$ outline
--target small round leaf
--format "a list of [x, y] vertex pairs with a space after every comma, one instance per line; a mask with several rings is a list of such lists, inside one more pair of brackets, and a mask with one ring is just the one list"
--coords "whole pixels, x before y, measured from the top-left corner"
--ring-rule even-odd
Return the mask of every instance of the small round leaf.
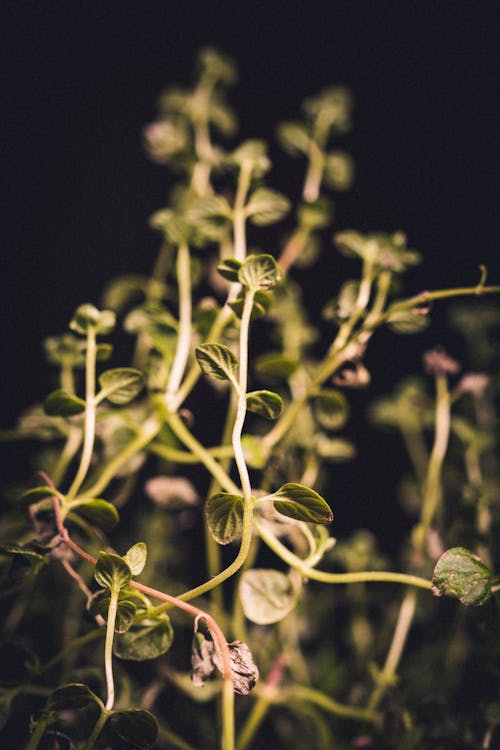
[[491, 571], [468, 549], [461, 547], [457, 547], [447, 550], [439, 559], [434, 570], [432, 582], [433, 586], [432, 590], [435, 596], [448, 596], [456, 598], [466, 606], [479, 606], [485, 603], [491, 596]]
[[196, 347], [195, 353], [199, 366], [205, 374], [216, 379], [223, 380], [230, 380], [238, 364], [237, 356], [226, 346], [219, 344], [203, 344]]
[[271, 624], [282, 620], [295, 606], [299, 592], [299, 586], [295, 585], [289, 576], [279, 571], [271, 569], [253, 569], [243, 572], [239, 586], [239, 596], [245, 616], [252, 622], [262, 625]]
[[310, 523], [330, 524], [333, 520], [333, 514], [330, 507], [322, 497], [315, 491], [302, 485], [295, 483], [286, 483], [271, 496], [275, 498], [274, 503], [275, 509], [281, 514], [292, 518], [298, 520]]
[[248, 410], [259, 415], [271, 420], [277, 419], [281, 414], [283, 407], [283, 402], [280, 396], [273, 392], [266, 390], [261, 390], [252, 392], [246, 394], [246, 405]]
[[207, 501], [205, 508], [205, 512], [209, 529], [215, 540], [221, 545], [225, 545], [230, 543], [241, 537], [243, 518], [243, 498], [239, 496], [223, 492], [211, 496]]
[[118, 711], [113, 713], [110, 718], [110, 725], [112, 729], [119, 737], [127, 742], [131, 746], [140, 750], [148, 750], [155, 741], [158, 733], [158, 724], [156, 719], [151, 712], [140, 709], [129, 709], [131, 710]]
[[67, 417], [82, 413], [86, 407], [86, 402], [62, 389], [58, 389], [47, 396], [44, 402], [44, 412], [50, 416], [62, 416]]
[[266, 254], [256, 254], [248, 256], [239, 271], [238, 276], [240, 283], [248, 289], [255, 292], [269, 290], [276, 286], [281, 279], [281, 272], [273, 256]]
[[169, 650], [173, 641], [174, 633], [170, 620], [167, 615], [162, 615], [159, 619], [144, 621], [131, 627], [126, 633], [115, 638], [113, 649], [115, 655], [123, 660], [140, 661], [157, 658]]
[[144, 377], [141, 371], [134, 368], [117, 368], [103, 372], [99, 377], [99, 383], [102, 389], [100, 396], [106, 398], [112, 403], [119, 405], [125, 404], [131, 401], [141, 390], [144, 384]]
[[142, 571], [146, 563], [147, 555], [147, 548], [145, 542], [138, 542], [129, 549], [123, 558], [128, 565], [133, 576], [139, 575]]
[[99, 585], [112, 591], [121, 589], [131, 580], [132, 574], [129, 566], [121, 556], [115, 554], [102, 552], [95, 566], [94, 577]]

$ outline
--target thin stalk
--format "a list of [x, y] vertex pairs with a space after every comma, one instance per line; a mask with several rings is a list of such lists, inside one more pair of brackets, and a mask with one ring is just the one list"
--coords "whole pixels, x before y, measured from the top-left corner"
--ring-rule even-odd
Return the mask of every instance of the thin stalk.
[[[200, 458], [190, 452], [184, 451], [159, 443], [151, 443], [148, 447], [148, 451], [162, 458], [167, 461], [184, 464], [196, 464], [201, 463]], [[233, 457], [233, 450], [232, 445], [225, 445], [224, 440], [222, 445], [206, 449], [207, 453], [210, 454], [213, 458], [226, 459]]]
[[450, 396], [446, 376], [439, 373], [436, 377], [435, 437], [429, 461], [422, 508], [420, 522], [417, 528], [414, 543], [417, 552], [422, 553], [425, 546], [428, 532], [435, 515], [441, 495], [441, 472], [449, 440], [451, 416], [450, 411]]
[[84, 436], [82, 452], [78, 469], [74, 479], [67, 494], [68, 501], [73, 499], [77, 494], [88, 472], [90, 465], [94, 446], [95, 434], [96, 413], [95, 396], [96, 342], [96, 332], [94, 327], [89, 326], [87, 333], [86, 366], [86, 402], [84, 426]]
[[233, 209], [233, 230], [234, 252], [234, 258], [240, 262], [244, 262], [246, 255], [246, 240], [245, 223], [246, 219], [245, 206], [245, 201], [250, 185], [252, 170], [252, 166], [251, 162], [243, 162], [240, 169], [238, 180], [237, 189]]
[[147, 447], [150, 442], [156, 437], [161, 428], [161, 423], [159, 419], [156, 415], [151, 415], [141, 426], [136, 436], [115, 455], [108, 462], [103, 468], [100, 474], [92, 485], [85, 489], [85, 495], [92, 497], [99, 497], [127, 461], [139, 452]]
[[178, 250], [177, 263], [177, 274], [179, 293], [179, 331], [177, 345], [166, 391], [165, 399], [167, 408], [171, 409], [172, 402], [179, 389], [186, 367], [189, 356], [191, 343], [192, 313], [190, 256], [189, 249], [186, 243], [181, 243]]
[[107, 690], [107, 698], [105, 707], [108, 712], [113, 708], [115, 696], [112, 659], [114, 635], [118, 605], [119, 588], [111, 589], [107, 620], [105, 645], [104, 654], [105, 671]]
[[68, 647], [62, 650], [47, 662], [39, 667], [36, 674], [41, 674], [49, 671], [60, 662], [65, 660], [68, 656], [88, 644], [104, 636], [105, 632], [103, 628], [97, 628], [99, 629], [92, 630], [79, 638], [75, 639]]
[[239, 735], [236, 745], [236, 750], [247, 750], [269, 711], [271, 704], [269, 699], [266, 694], [262, 693], [257, 698]]
[[236, 415], [232, 435], [232, 441], [235, 461], [239, 474], [245, 505], [251, 501], [251, 488], [248, 470], [244, 456], [241, 441], [242, 432], [247, 410], [246, 406], [247, 402], [246, 398], [248, 375], [248, 344], [250, 320], [254, 301], [254, 293], [248, 290], [246, 294], [242, 314], [240, 330], [239, 355], [238, 384], [239, 388]]
[[26, 746], [24, 750], [36, 750], [39, 744], [42, 739], [49, 724], [48, 720], [42, 716], [37, 722]]
[[416, 608], [417, 591], [413, 590], [408, 590], [401, 605], [393, 637], [382, 672], [377, 677], [377, 684], [375, 689], [372, 694], [368, 704], [368, 709], [372, 711], [376, 710], [385, 693], [386, 690], [394, 681], [396, 674], [407, 639]]
[[75, 425], [70, 425], [68, 435], [64, 446], [60, 454], [55, 468], [52, 474], [53, 481], [56, 486], [59, 486], [65, 475], [69, 465], [76, 454], [80, 446], [82, 438], [80, 430]]
[[302, 574], [306, 578], [332, 584], [341, 584], [371, 582], [382, 582], [404, 584], [428, 590], [432, 589], [431, 581], [414, 575], [384, 571], [368, 571], [345, 573], [333, 573], [325, 571], [319, 571], [311, 567], [307, 562], [298, 557], [279, 541], [274, 535], [267, 531], [264, 525], [256, 518], [254, 523], [261, 538], [282, 560]]
[[374, 710], [346, 705], [338, 702], [321, 692], [306, 686], [296, 685], [280, 690], [279, 699], [274, 702], [288, 704], [294, 701], [302, 701], [311, 703], [336, 716], [355, 719], [363, 721], [372, 722], [377, 718]]
[[98, 718], [86, 743], [83, 748], [83, 750], [92, 750], [97, 739], [101, 733], [105, 725], [108, 718], [108, 713], [103, 707]]

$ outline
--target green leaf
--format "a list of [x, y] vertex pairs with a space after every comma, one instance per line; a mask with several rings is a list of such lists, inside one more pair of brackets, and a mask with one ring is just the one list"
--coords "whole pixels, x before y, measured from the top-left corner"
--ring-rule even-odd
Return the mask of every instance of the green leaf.
[[252, 412], [260, 415], [270, 420], [277, 419], [281, 414], [283, 407], [283, 402], [280, 396], [273, 392], [266, 390], [260, 390], [247, 393], [246, 400], [247, 409]]
[[309, 150], [311, 140], [307, 130], [306, 126], [298, 122], [284, 122], [279, 125], [277, 129], [277, 135], [281, 146], [289, 154], [294, 155], [302, 153], [307, 154]]
[[414, 308], [410, 310], [396, 311], [390, 315], [387, 322], [390, 329], [396, 333], [409, 334], [418, 333], [427, 329], [430, 324], [430, 320], [428, 316], [429, 308]]
[[115, 313], [110, 310], [99, 311], [94, 305], [86, 303], [78, 307], [70, 323], [70, 328], [79, 334], [86, 335], [90, 329], [94, 329], [97, 334], [107, 334], [111, 332], [115, 326], [116, 318]]
[[289, 576], [273, 569], [251, 569], [242, 574], [239, 586], [239, 596], [245, 616], [252, 622], [261, 625], [276, 623], [283, 619], [295, 607], [300, 590], [300, 584]]
[[99, 585], [112, 591], [123, 588], [131, 579], [132, 575], [130, 568], [123, 558], [115, 554], [102, 552], [99, 557], [95, 566], [94, 577]]
[[250, 167], [254, 176], [257, 177], [263, 176], [270, 168], [270, 162], [266, 154], [267, 150], [266, 144], [263, 140], [253, 139], [248, 139], [241, 144], [228, 158], [229, 163], [234, 164], [240, 167], [244, 165]]
[[99, 395], [108, 399], [111, 403], [121, 405], [129, 402], [136, 397], [143, 387], [144, 383], [144, 377], [143, 373], [136, 369], [128, 368], [118, 368], [105, 371], [99, 377], [99, 383], [102, 389]]
[[47, 498], [51, 498], [58, 494], [52, 488], [44, 485], [31, 488], [23, 493], [19, 499], [24, 503], [30, 504]]
[[239, 271], [238, 276], [240, 283], [248, 289], [253, 292], [270, 290], [278, 284], [282, 277], [281, 272], [273, 256], [266, 254], [254, 254], [248, 256]]
[[172, 626], [167, 615], [162, 615], [159, 619], [143, 621], [139, 624], [134, 625], [125, 633], [115, 638], [113, 649], [115, 655], [123, 660], [140, 661], [156, 658], [169, 650], [172, 644], [174, 635]]
[[263, 446], [261, 441], [258, 437], [248, 434], [242, 436], [241, 442], [246, 463], [252, 468], [261, 469], [265, 467], [269, 456], [269, 450]]
[[96, 360], [100, 362], [109, 360], [113, 352], [113, 346], [108, 343], [99, 343], [96, 347]]
[[352, 442], [343, 438], [331, 438], [320, 432], [316, 437], [314, 443], [318, 456], [328, 461], [337, 462], [348, 461], [355, 457], [356, 453], [356, 448]]
[[137, 607], [135, 603], [128, 599], [120, 599], [117, 605], [117, 609], [115, 625], [115, 633], [124, 633], [128, 631], [133, 624], [137, 611]]
[[139, 299], [145, 294], [148, 286], [149, 280], [143, 276], [129, 274], [113, 279], [104, 290], [102, 298], [104, 304], [116, 312], [120, 312], [127, 308], [130, 304], [136, 304]]
[[203, 344], [196, 347], [195, 352], [196, 358], [201, 369], [205, 374], [216, 379], [223, 380], [232, 380], [234, 371], [236, 370], [238, 364], [238, 360], [235, 354], [226, 346], [219, 344]]
[[446, 551], [439, 559], [434, 570], [432, 582], [433, 586], [432, 591], [435, 596], [448, 596], [456, 598], [466, 606], [482, 606], [491, 596], [491, 571], [468, 549], [461, 547], [455, 547]]
[[[129, 592], [128, 587], [121, 590], [118, 598], [115, 626], [115, 632], [121, 634], [127, 632], [131, 627], [135, 619], [137, 612], [137, 603], [128, 597]], [[103, 594], [94, 598], [90, 610], [92, 616], [100, 615], [107, 620], [111, 597], [109, 594]]]
[[[272, 298], [270, 294], [262, 291], [255, 292], [252, 311], [250, 320], [252, 321], [266, 314], [272, 302]], [[241, 294], [229, 305], [237, 317], [241, 319], [244, 305], [245, 294]]]
[[345, 424], [349, 416], [349, 405], [344, 395], [339, 391], [335, 389], [322, 389], [315, 395], [313, 403], [315, 415], [318, 421], [324, 428], [334, 430], [342, 428]]
[[268, 225], [276, 222], [280, 220], [287, 214], [290, 209], [290, 201], [282, 194], [277, 191], [266, 188], [257, 188], [251, 195], [248, 203], [245, 208], [246, 213], [253, 223], [257, 225]]
[[35, 543], [28, 543], [28, 545], [8, 544], [0, 545], [0, 554], [2, 554], [14, 557], [14, 556], [24, 558], [29, 565], [36, 565], [39, 563], [47, 563], [47, 555], [49, 551], [47, 547], [47, 552], [44, 554], [28, 546], [30, 544], [37, 544]]
[[85, 350], [86, 342], [76, 337], [69, 333], [65, 333], [61, 335], [49, 337], [44, 341], [44, 348], [48, 361], [54, 364], [73, 367], [82, 367], [85, 363]]
[[205, 512], [209, 529], [215, 540], [221, 545], [225, 545], [241, 537], [243, 521], [243, 509], [244, 505], [242, 497], [224, 492], [220, 492], [211, 496], [207, 501], [205, 507]]
[[310, 231], [322, 229], [329, 226], [332, 220], [333, 210], [332, 202], [324, 197], [322, 197], [313, 202], [307, 202], [303, 203], [298, 207], [297, 212], [298, 220], [301, 227]]
[[158, 724], [156, 719], [151, 712], [140, 709], [131, 709], [127, 710], [113, 712], [109, 720], [110, 725], [113, 731], [130, 745], [141, 750], [146, 750], [151, 747], [157, 738], [158, 730]]
[[270, 353], [260, 356], [254, 363], [254, 368], [257, 374], [262, 377], [278, 380], [287, 379], [297, 368], [299, 363], [296, 359], [280, 353]]
[[47, 708], [54, 711], [77, 710], [85, 707], [94, 702], [100, 705], [101, 701], [90, 689], [87, 685], [80, 683], [71, 683], [60, 687], [53, 691], [49, 696], [47, 702]]
[[44, 409], [46, 413], [51, 416], [71, 416], [82, 413], [86, 407], [85, 401], [77, 397], [62, 389], [58, 389], [47, 396], [44, 402]]
[[71, 503], [69, 507], [70, 512], [75, 512], [87, 520], [93, 525], [105, 531], [112, 529], [119, 522], [119, 514], [115, 506], [111, 503], [102, 499], [96, 498], [91, 498], [87, 499], [82, 499]]
[[123, 558], [128, 565], [133, 576], [139, 575], [142, 571], [146, 563], [147, 555], [147, 548], [145, 542], [138, 542], [131, 547], [123, 557]]
[[337, 151], [326, 154], [323, 177], [325, 183], [330, 187], [340, 191], [348, 189], [352, 184], [354, 176], [354, 163], [351, 157], [343, 151]]
[[283, 515], [301, 521], [312, 523], [330, 524], [333, 520], [333, 514], [329, 506], [323, 498], [315, 491], [302, 485], [295, 483], [286, 483], [270, 497], [283, 498], [274, 500], [274, 506], [277, 511]]
[[242, 265], [241, 261], [239, 261], [233, 258], [228, 258], [223, 261], [217, 266], [217, 270], [223, 278], [231, 282], [238, 282], [238, 272]]

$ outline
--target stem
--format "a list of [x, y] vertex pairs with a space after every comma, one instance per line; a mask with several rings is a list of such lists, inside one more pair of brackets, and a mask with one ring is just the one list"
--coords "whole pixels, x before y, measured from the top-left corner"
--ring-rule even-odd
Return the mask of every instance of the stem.
[[85, 490], [85, 496], [90, 497], [99, 497], [126, 462], [137, 453], [144, 449], [156, 436], [160, 430], [161, 426], [160, 421], [156, 415], [152, 415], [143, 423], [136, 437], [116, 454], [103, 468], [102, 472], [94, 483]]
[[38, 720], [26, 746], [25, 750], [36, 750], [48, 726], [48, 720], [42, 717]]
[[103, 636], [105, 632], [103, 628], [98, 628], [87, 633], [79, 638], [74, 640], [68, 647], [62, 650], [37, 670], [38, 674], [44, 673], [50, 671], [50, 669], [58, 663], [65, 660], [68, 655]]
[[383, 582], [404, 584], [428, 590], [432, 589], [431, 581], [414, 575], [384, 571], [369, 571], [346, 573], [333, 573], [325, 571], [319, 571], [309, 566], [307, 562], [298, 557], [269, 532], [256, 517], [254, 523], [261, 538], [282, 560], [302, 574], [305, 578], [332, 584], [341, 584], [370, 582]]
[[393, 637], [382, 672], [377, 676], [377, 685], [372, 695], [368, 704], [368, 709], [374, 711], [378, 706], [387, 689], [394, 681], [396, 673], [406, 642], [413, 618], [415, 612], [417, 592], [414, 590], [409, 590], [406, 594], [401, 605]]
[[93, 728], [90, 736], [83, 748], [83, 750], [92, 750], [93, 747], [98, 737], [102, 731], [106, 722], [108, 718], [108, 714], [106, 710], [102, 708], [100, 715], [95, 724]]
[[246, 400], [248, 373], [248, 340], [250, 320], [254, 299], [254, 293], [249, 289], [245, 296], [240, 329], [238, 384], [239, 388], [238, 393], [237, 411], [232, 434], [232, 441], [234, 452], [235, 462], [239, 473], [245, 505], [251, 501], [251, 486], [248, 471], [244, 457], [241, 441], [242, 432], [246, 414]]
[[190, 256], [189, 249], [186, 243], [180, 243], [177, 259], [177, 274], [179, 293], [179, 332], [176, 351], [170, 374], [165, 397], [167, 408], [171, 408], [173, 400], [180, 386], [189, 356], [191, 341], [191, 323], [192, 313]]
[[293, 701], [302, 701], [309, 702], [317, 706], [334, 715], [364, 721], [373, 722], [376, 718], [374, 711], [370, 708], [363, 708], [345, 705], [337, 702], [321, 692], [306, 686], [296, 685], [280, 690], [278, 703], [289, 703]]
[[266, 694], [262, 693], [257, 698], [236, 743], [236, 750], [246, 750], [254, 738], [258, 730], [262, 724], [270, 708], [270, 701]]
[[448, 444], [450, 429], [450, 396], [446, 376], [438, 373], [436, 380], [435, 438], [428, 466], [423, 503], [421, 513], [420, 523], [415, 530], [414, 545], [417, 552], [422, 553], [425, 546], [428, 532], [434, 518], [439, 502], [441, 494], [441, 471]]
[[[246, 219], [245, 208], [245, 201], [250, 185], [252, 170], [252, 166], [251, 162], [243, 162], [240, 169], [237, 188], [233, 210], [233, 229], [234, 251], [234, 258], [240, 262], [244, 262], [246, 255], [246, 244], [245, 223]], [[233, 300], [236, 295], [239, 285], [233, 285]]]
[[111, 593], [108, 611], [104, 656], [107, 691], [107, 699], [105, 707], [108, 712], [113, 708], [115, 695], [112, 659], [112, 654], [115, 626], [117, 613], [119, 592], [119, 587], [111, 588], [110, 595]]
[[192, 434], [185, 425], [181, 418], [175, 413], [167, 413], [166, 421], [176, 436], [207, 469], [225, 490], [233, 494], [239, 494], [239, 488], [230, 478], [213, 456]]
[[96, 415], [95, 394], [96, 341], [96, 332], [94, 327], [89, 326], [87, 333], [86, 366], [86, 403], [84, 427], [84, 439], [80, 463], [75, 477], [67, 494], [68, 501], [72, 499], [76, 496], [86, 476], [91, 462], [94, 444]]
[[[190, 452], [180, 450], [161, 443], [153, 443], [148, 446], [148, 451], [164, 459], [164, 460], [182, 464], [196, 464], [201, 463], [200, 458]], [[208, 454], [214, 458], [227, 459], [233, 457], [233, 449], [232, 445], [227, 445], [223, 443], [219, 446], [205, 449]], [[209, 495], [214, 493], [209, 491]]]

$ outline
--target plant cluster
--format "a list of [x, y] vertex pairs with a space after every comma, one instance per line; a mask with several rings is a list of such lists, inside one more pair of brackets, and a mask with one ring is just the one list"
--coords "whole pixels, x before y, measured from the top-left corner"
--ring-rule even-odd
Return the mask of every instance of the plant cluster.
[[[151, 276], [121, 276], [106, 287], [101, 309], [89, 303], [78, 306], [66, 333], [46, 339], [45, 351], [59, 381], [42, 405], [31, 407], [3, 437], [38, 448], [22, 488], [7, 488], [1, 557], [4, 639], [0, 645], [0, 722], [10, 747], [28, 750], [119, 750], [156, 748], [244, 750], [251, 747], [324, 748], [489, 748], [498, 724], [498, 629], [494, 595], [498, 588], [499, 467], [495, 454], [495, 392], [494, 355], [488, 335], [500, 321], [498, 310], [476, 299], [500, 290], [486, 284], [486, 271], [475, 286], [402, 296], [402, 275], [421, 260], [402, 232], [364, 234], [349, 230], [336, 232], [333, 243], [360, 270], [358, 278], [345, 280], [323, 311], [329, 340], [309, 321], [300, 286], [300, 269], [318, 258], [333, 219], [329, 190], [347, 189], [354, 175], [351, 157], [333, 146], [350, 127], [352, 102], [347, 89], [333, 86], [304, 101], [301, 120], [282, 124], [276, 133], [284, 150], [305, 165], [302, 194], [295, 202], [267, 184], [271, 166], [266, 142], [251, 139], [229, 149], [237, 124], [225, 94], [236, 78], [232, 62], [210, 49], [200, 53], [194, 87], [168, 90], [159, 100], [159, 118], [143, 132], [148, 155], [178, 176], [166, 207], [153, 215], [150, 225], [162, 235], [161, 247]], [[366, 529], [336, 541], [329, 532], [334, 516], [349, 512], [335, 496], [334, 466], [355, 456], [355, 447], [342, 433], [350, 414], [348, 392], [371, 383], [364, 353], [383, 325], [400, 334], [417, 333], [427, 327], [433, 302], [452, 297], [473, 297], [474, 307], [455, 308], [454, 321], [466, 337], [472, 357], [485, 372], [459, 375], [460, 365], [438, 347], [423, 354], [423, 375], [405, 380], [370, 409], [373, 422], [400, 434], [411, 466], [398, 491], [412, 525], [395, 560], [389, 560]], [[114, 350], [108, 340], [118, 323], [132, 340], [130, 366], [107, 367]], [[268, 228], [288, 216], [288, 232], [279, 246]]]

